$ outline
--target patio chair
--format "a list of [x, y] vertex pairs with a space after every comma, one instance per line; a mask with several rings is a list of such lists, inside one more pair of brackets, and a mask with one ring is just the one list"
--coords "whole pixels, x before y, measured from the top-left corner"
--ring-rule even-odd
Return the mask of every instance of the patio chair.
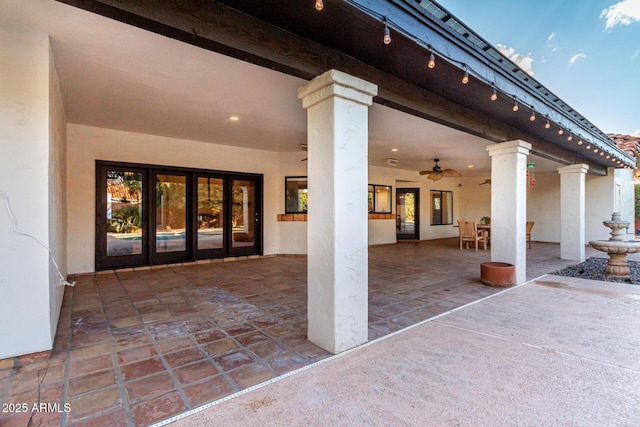
[[475, 250], [478, 250], [479, 243], [482, 243], [484, 247], [484, 250], [487, 250], [487, 240], [485, 236], [482, 232], [478, 230], [476, 222], [472, 221], [459, 221], [460, 239], [460, 250], [462, 250], [462, 243], [466, 241], [466, 247], [468, 250], [470, 242], [475, 242]]
[[526, 224], [526, 239], [528, 244], [528, 248], [531, 249], [531, 231], [534, 225], [534, 221], [527, 221]]

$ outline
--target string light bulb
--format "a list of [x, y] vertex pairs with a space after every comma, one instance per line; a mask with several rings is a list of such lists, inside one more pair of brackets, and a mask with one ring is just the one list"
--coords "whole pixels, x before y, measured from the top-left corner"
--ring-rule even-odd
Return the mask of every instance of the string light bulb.
[[490, 96], [491, 101], [496, 101], [497, 99], [497, 93], [495, 88], [494, 86], [493, 91], [491, 97]]
[[583, 143], [583, 142], [580, 138], [577, 143], [578, 145], [582, 145]]
[[323, 1], [321, 0], [315, 0], [315, 8], [318, 12], [319, 11], [323, 10], [324, 6]]
[[572, 141], [573, 137], [572, 134], [569, 134], [567, 138], [568, 141]]
[[429, 69], [433, 69], [434, 68], [436, 64], [435, 63], [435, 57], [433, 51], [431, 51], [428, 63], [428, 67]]
[[564, 132], [562, 128], [559, 128], [558, 133], [558, 135], [562, 135]]
[[596, 153], [598, 153], [599, 149], [598, 151], [598, 148], [594, 148], [593, 152]]
[[549, 121], [547, 117], [545, 125], [546, 130], [547, 129], [551, 128], [549, 127], [551, 126]]
[[464, 75], [462, 79], [462, 84], [467, 84], [469, 81], [469, 75], [467, 70], [465, 67]]
[[610, 159], [611, 158], [610, 154], [607, 154], [606, 159]]
[[532, 111], [529, 119], [531, 121], [535, 121], [536, 118], [535, 111]]
[[514, 101], [514, 106], [512, 108], [513, 111], [516, 112], [517, 112], [519, 108], [518, 105], [517, 101]]
[[391, 43], [391, 38], [390, 31], [387, 24], [386, 19], [385, 20], [385, 24], [383, 40], [384, 44], [387, 45]]
[[600, 156], [604, 156], [605, 152], [604, 154], [604, 151], [600, 151]]
[[592, 149], [591, 148], [591, 146], [589, 143], [585, 148], [588, 150]]

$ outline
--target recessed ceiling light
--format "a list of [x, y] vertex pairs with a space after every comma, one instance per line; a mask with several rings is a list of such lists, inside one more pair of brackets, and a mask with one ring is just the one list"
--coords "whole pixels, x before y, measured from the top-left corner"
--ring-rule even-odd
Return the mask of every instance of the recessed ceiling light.
[[394, 152], [398, 152], [398, 148], [392, 148], [391, 151]]
[[471, 168], [475, 167], [473, 166], [475, 165], [470, 164], [466, 167]]
[[234, 121], [239, 121], [239, 117], [237, 116], [231, 116], [230, 115], [229, 120]]

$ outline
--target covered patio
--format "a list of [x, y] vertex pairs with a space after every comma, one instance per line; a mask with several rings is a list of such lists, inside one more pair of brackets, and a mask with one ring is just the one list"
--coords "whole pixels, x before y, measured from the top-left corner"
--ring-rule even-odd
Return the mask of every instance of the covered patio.
[[[2, 420], [10, 425], [28, 425], [29, 419], [48, 425], [78, 426], [101, 425], [143, 426], [151, 424], [324, 359], [332, 355], [307, 340], [307, 288], [305, 256], [276, 256], [110, 271], [75, 276], [76, 288], [67, 288], [51, 357], [24, 356], [16, 360], [16, 367], [0, 366], [0, 398], [2, 403], [39, 402], [70, 404], [69, 412], [15, 414]], [[490, 259], [490, 251], [459, 250], [457, 238], [373, 246], [369, 250], [369, 341], [501, 291], [484, 285], [479, 280], [479, 264]], [[572, 263], [560, 259], [560, 245], [534, 242], [527, 254], [527, 279], [533, 279]], [[597, 255], [594, 250], [587, 248], [587, 256]]]

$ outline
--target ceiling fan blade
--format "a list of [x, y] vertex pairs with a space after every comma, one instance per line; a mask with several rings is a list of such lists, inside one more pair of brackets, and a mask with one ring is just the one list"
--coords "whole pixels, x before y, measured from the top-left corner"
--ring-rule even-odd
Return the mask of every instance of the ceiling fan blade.
[[420, 175], [429, 175], [434, 173], [435, 172], [430, 170], [426, 170], [424, 171], [419, 171]]
[[428, 174], [428, 179], [436, 181], [441, 180], [443, 176], [441, 173], [433, 173], [429, 175]]
[[458, 171], [451, 169], [445, 169], [441, 172], [443, 176], [448, 177], [461, 177], [461, 175]]
[[299, 161], [303, 162], [309, 160], [307, 159], [309, 158], [304, 158]]

